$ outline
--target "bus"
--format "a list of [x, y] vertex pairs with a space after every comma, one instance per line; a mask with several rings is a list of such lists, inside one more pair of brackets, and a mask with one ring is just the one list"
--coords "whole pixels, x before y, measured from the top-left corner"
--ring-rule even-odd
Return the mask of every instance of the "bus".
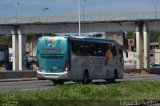
[[88, 37], [84, 37], [62, 36], [58, 36], [54, 37], [46, 36], [38, 39], [37, 50], [37, 55], [38, 69], [37, 73], [38, 79], [51, 80], [55, 84], [62, 83], [65, 81], [81, 81], [85, 84], [91, 83], [90, 82], [94, 79], [104, 79], [111, 82], [115, 82], [116, 79], [122, 79], [123, 77], [124, 64], [122, 48], [120, 44], [113, 40], [107, 39]]

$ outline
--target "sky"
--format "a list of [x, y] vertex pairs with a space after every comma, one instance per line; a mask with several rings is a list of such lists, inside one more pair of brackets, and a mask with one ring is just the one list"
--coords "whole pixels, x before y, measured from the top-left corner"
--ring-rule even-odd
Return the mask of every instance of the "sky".
[[[77, 14], [78, 10], [78, 0], [0, 0], [0, 16], [15, 16], [17, 10], [17, 15], [20, 16], [26, 16], [30, 15], [31, 16], [36, 15], [40, 16], [41, 15], [54, 15], [73, 14]], [[83, 1], [85, 0], [80, 0], [81, 2], [81, 13], [83, 10], [83, 6], [84, 8], [85, 13], [106, 13], [133, 12], [154, 12], [155, 10], [155, 3], [157, 8], [157, 10], [155, 11], [160, 12], [160, 0], [86, 0], [86, 2]], [[44, 8], [48, 8], [48, 10], [43, 10]], [[18, 6], [15, 4], [19, 3], [19, 5]]]

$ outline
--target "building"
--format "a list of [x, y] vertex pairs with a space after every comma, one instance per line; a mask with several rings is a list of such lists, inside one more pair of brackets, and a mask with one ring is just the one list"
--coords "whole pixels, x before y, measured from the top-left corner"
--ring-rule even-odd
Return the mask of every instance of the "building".
[[37, 49], [37, 41], [39, 40], [33, 40], [31, 41], [26, 43], [26, 48], [27, 58], [28, 56], [30, 60], [31, 59], [32, 61], [32, 59], [36, 59]]
[[156, 59], [157, 55], [156, 57], [157, 51], [158, 48], [159, 50], [159, 42], [153, 42], [151, 43], [150, 44], [150, 61], [155, 63], [159, 60], [156, 60]]
[[126, 50], [133, 51], [134, 51], [134, 48], [135, 44], [134, 39], [129, 39], [127, 40], [128, 42], [128, 46], [127, 44], [128, 49]]
[[137, 58], [136, 52], [134, 52], [128, 51], [130, 52], [125, 52], [123, 53], [124, 61], [124, 67], [125, 69], [129, 69], [136, 68], [136, 56]]
[[160, 64], [160, 49], [155, 49], [154, 55], [155, 59], [154, 57], [154, 63], [159, 64]]
[[[151, 62], [155, 62], [156, 61], [155, 58], [155, 50], [160, 48], [159, 42], [154, 42], [150, 43], [150, 60]], [[135, 48], [135, 43], [134, 39], [128, 39], [128, 47], [127, 51], [130, 52], [130, 51], [134, 52], [135, 50], [134, 46]]]
[[103, 37], [106, 38], [112, 39], [118, 42], [119, 44], [124, 45], [124, 39], [123, 32], [109, 32], [105, 33]]

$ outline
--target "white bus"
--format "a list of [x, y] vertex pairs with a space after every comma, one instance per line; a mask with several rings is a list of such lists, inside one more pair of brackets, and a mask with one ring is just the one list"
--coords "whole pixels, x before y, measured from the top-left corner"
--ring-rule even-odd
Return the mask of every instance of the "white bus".
[[59, 36], [55, 37], [51, 37], [47, 36], [49, 37], [43, 37], [39, 38], [37, 48], [38, 69], [37, 74], [38, 72], [38, 79], [43, 79], [52, 80], [54, 84], [61, 83], [65, 81], [82, 81], [82, 82], [87, 84], [93, 80], [94, 79], [104, 79], [113, 82], [117, 79], [122, 79], [123, 77], [124, 63], [123, 57], [123, 53], [120, 45], [115, 41], [107, 39], [94, 38], [86, 37], [61, 37]]

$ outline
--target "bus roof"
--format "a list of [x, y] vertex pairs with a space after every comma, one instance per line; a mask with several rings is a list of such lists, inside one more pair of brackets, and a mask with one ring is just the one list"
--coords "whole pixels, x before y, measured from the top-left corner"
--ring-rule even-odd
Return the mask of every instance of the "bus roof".
[[80, 37], [75, 36], [77, 37], [68, 37], [72, 40], [83, 41], [95, 42], [108, 43], [113, 43], [118, 44], [118, 42], [114, 40], [106, 38], [107, 39], [102, 38], [92, 37], [84, 37], [78, 36]]
[[[92, 37], [78, 36], [53, 36], [56, 37], [65, 37], [71, 39], [69, 40], [83, 41], [95, 42], [106, 43], [111, 43], [120, 44], [116, 41], [111, 39], [105, 38], [106, 39], [102, 38]], [[40, 37], [43, 38], [52, 38], [52, 36], [43, 36], [45, 37]]]

